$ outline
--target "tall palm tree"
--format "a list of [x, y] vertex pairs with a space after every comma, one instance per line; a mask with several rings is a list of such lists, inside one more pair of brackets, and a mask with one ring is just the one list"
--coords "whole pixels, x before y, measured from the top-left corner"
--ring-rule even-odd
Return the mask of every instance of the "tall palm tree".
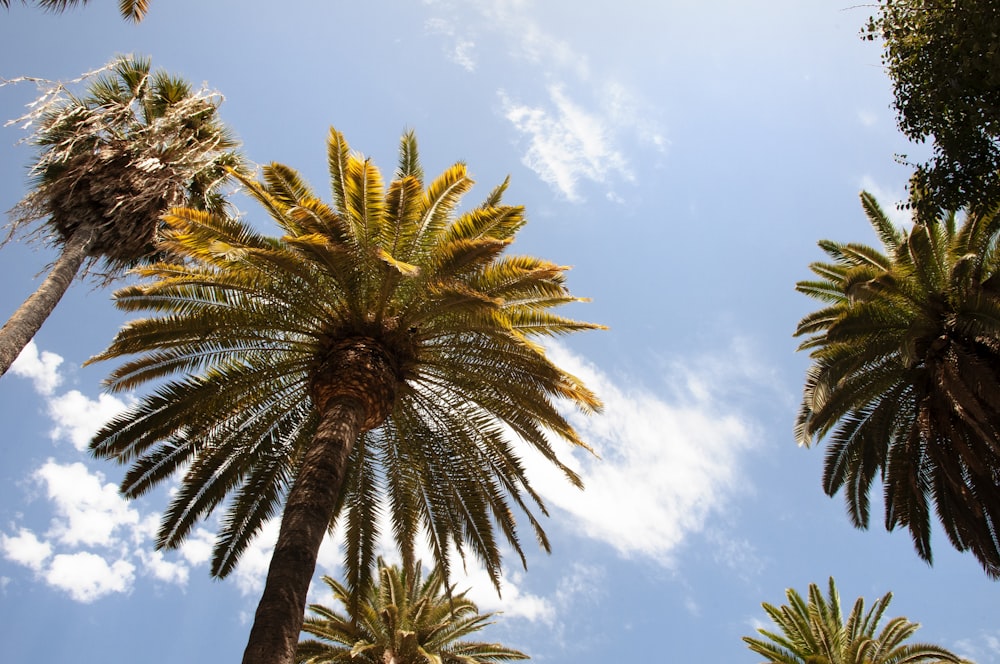
[[228, 178], [227, 168], [239, 165], [235, 139], [218, 118], [219, 95], [193, 90], [187, 82], [162, 71], [151, 71], [149, 59], [122, 56], [109, 65], [108, 70], [92, 81], [84, 97], [73, 96], [59, 86], [43, 95], [44, 104], [29, 118], [39, 124], [30, 140], [39, 147], [39, 156], [32, 168], [34, 187], [13, 211], [11, 235], [22, 234], [58, 245], [60, 253], [47, 277], [0, 330], [0, 376], [4, 373], [39, 329], [81, 270], [99, 271], [107, 279], [117, 277], [143, 259], [155, 256], [159, 217], [170, 208], [182, 204], [203, 209], [220, 209], [224, 203], [218, 189]]
[[883, 481], [886, 529], [907, 526], [919, 555], [930, 563], [931, 501], [950, 541], [960, 551], [970, 550], [990, 577], [1000, 578], [1000, 283], [1000, 215], [997, 210], [966, 215], [961, 224], [954, 213], [944, 215], [934, 224], [914, 226], [909, 232], [895, 228], [869, 193], [861, 194], [863, 206], [884, 247], [883, 252], [862, 244], [819, 243], [834, 262], [817, 262], [810, 266], [820, 279], [800, 282], [796, 289], [825, 303], [825, 307], [801, 319], [795, 335], [807, 337], [799, 350], [809, 350], [812, 359], [796, 424], [797, 441], [806, 446], [829, 433], [822, 487], [831, 496], [843, 487], [850, 518], [857, 528], [868, 527], [869, 490], [878, 473]]
[[318, 604], [309, 606], [314, 617], [304, 619], [303, 631], [317, 638], [300, 641], [296, 656], [298, 664], [480, 664], [527, 659], [528, 655], [499, 644], [461, 640], [489, 624], [492, 613], [480, 614], [477, 607], [464, 593], [456, 594], [454, 586], [446, 587], [444, 575], [436, 568], [424, 580], [419, 561], [412, 567], [390, 566], [378, 559], [378, 585], [372, 579], [362, 588], [358, 599], [342, 584], [327, 576], [323, 580], [343, 608], [343, 613]]
[[226, 576], [263, 523], [283, 508], [280, 531], [243, 662], [292, 662], [320, 542], [336, 522], [344, 527], [347, 588], [355, 592], [370, 573], [383, 514], [406, 562], [412, 562], [416, 537], [425, 534], [447, 578], [450, 547], [472, 552], [499, 585], [501, 556], [496, 529], [524, 560], [512, 507], [525, 513], [542, 548], [550, 546], [530, 504], [545, 512], [541, 499], [528, 482], [515, 440], [534, 448], [579, 486], [581, 480], [557, 458], [548, 433], [576, 445], [585, 445], [554, 402], [565, 401], [588, 413], [600, 407], [598, 399], [576, 378], [553, 364], [534, 338], [601, 327], [554, 315], [549, 309], [578, 301], [564, 285], [566, 268], [534, 257], [503, 255], [525, 221], [522, 208], [500, 204], [506, 181], [479, 207], [457, 215], [456, 206], [472, 183], [463, 164], [455, 164], [425, 186], [413, 133], [403, 135], [397, 176], [386, 189], [378, 168], [351, 150], [341, 134], [331, 129], [327, 146], [334, 205], [320, 201], [295, 171], [277, 163], [265, 167], [261, 183], [243, 178], [244, 186], [281, 228], [282, 238], [262, 236], [240, 220], [179, 208], [166, 217], [165, 245], [188, 262], [166, 262], [137, 270], [146, 281], [117, 292], [120, 308], [155, 314], [126, 325], [98, 360], [138, 355], [111, 373], [106, 385], [116, 393], [154, 382], [157, 390], [99, 431], [91, 446], [97, 456], [132, 464], [120, 488], [127, 497], [139, 496], [183, 467], [184, 478], [164, 516], [158, 536], [159, 547], [176, 547], [200, 518], [231, 497], [214, 550], [212, 573]]
[[[137, 23], [143, 19], [148, 11], [149, 0], [119, 0], [119, 10], [122, 18]], [[34, 0], [35, 4], [48, 11], [61, 12], [69, 8], [87, 4], [88, 0]], [[0, 0], [0, 6], [9, 8], [11, 0]], [[22, 0], [26, 5], [28, 0]]]
[[877, 630], [892, 597], [891, 592], [879, 598], [866, 613], [863, 598], [858, 598], [846, 620], [842, 616], [839, 594], [831, 576], [828, 587], [828, 596], [824, 597], [817, 584], [810, 584], [807, 602], [793, 589], [786, 589], [788, 603], [779, 607], [766, 603], [761, 605], [780, 630], [780, 634], [760, 627], [757, 631], [763, 638], [743, 637], [750, 650], [764, 657], [767, 664], [970, 664], [953, 653], [936, 645], [921, 643], [906, 643], [921, 625], [902, 617], [891, 618], [881, 630]]

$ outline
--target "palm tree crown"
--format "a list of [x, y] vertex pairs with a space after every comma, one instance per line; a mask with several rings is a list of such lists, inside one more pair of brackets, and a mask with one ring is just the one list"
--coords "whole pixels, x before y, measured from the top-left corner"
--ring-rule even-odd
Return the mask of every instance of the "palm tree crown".
[[886, 527], [908, 526], [919, 556], [931, 562], [929, 501], [954, 547], [972, 551], [990, 577], [1000, 577], [1000, 324], [1000, 251], [997, 246], [1000, 218], [996, 210], [968, 215], [960, 225], [955, 214], [948, 214], [933, 225], [918, 224], [908, 232], [895, 228], [870, 194], [863, 193], [862, 204], [883, 245], [884, 253], [862, 244], [819, 243], [834, 262], [816, 262], [810, 268], [821, 278], [798, 283], [797, 290], [826, 303], [825, 307], [803, 318], [795, 335], [809, 337], [799, 346], [812, 356], [796, 426], [796, 437], [804, 446], [830, 433], [822, 486], [830, 496], [842, 488], [853, 524], [864, 529], [869, 521], [869, 487], [880, 472], [884, 489]]
[[788, 603], [779, 607], [766, 603], [761, 604], [765, 611], [778, 627], [780, 633], [761, 628], [757, 630], [763, 638], [743, 637], [750, 650], [764, 657], [767, 664], [970, 664], [948, 650], [932, 644], [906, 643], [920, 626], [900, 616], [889, 620], [881, 630], [877, 631], [893, 594], [889, 593], [878, 599], [866, 613], [863, 598], [858, 598], [846, 620], [842, 616], [839, 594], [831, 576], [828, 587], [828, 596], [824, 597], [817, 584], [810, 584], [807, 602], [793, 588], [786, 591]]
[[323, 580], [343, 608], [343, 613], [318, 604], [310, 605], [314, 617], [305, 619], [303, 631], [315, 637], [299, 642], [296, 660], [300, 664], [333, 664], [338, 662], [360, 664], [479, 664], [526, 659], [527, 655], [499, 644], [461, 640], [489, 624], [492, 613], [481, 614], [465, 593], [456, 594], [454, 586], [448, 588], [439, 569], [422, 579], [420, 562], [410, 568], [386, 565], [380, 558], [378, 564], [378, 585], [372, 579], [364, 586], [359, 602], [344, 585], [325, 575]]
[[219, 188], [229, 177], [227, 169], [240, 164], [236, 140], [218, 118], [219, 94], [193, 90], [187, 82], [162, 71], [152, 71], [149, 59], [123, 56], [113, 61], [89, 86], [86, 96], [74, 96], [59, 84], [44, 92], [37, 107], [24, 120], [37, 126], [30, 140], [40, 149], [31, 170], [34, 187], [13, 210], [10, 236], [21, 235], [55, 244], [61, 250], [50, 277], [0, 331], [0, 375], [5, 371], [38, 329], [81, 269], [88, 269], [112, 280], [141, 261], [155, 255], [160, 216], [170, 208], [182, 204], [216, 211], [225, 204]]
[[[148, 11], [149, 0], [118, 0], [119, 11], [123, 19], [137, 23], [142, 21]], [[47, 11], [62, 12], [72, 7], [87, 4], [88, 0], [34, 0], [35, 4]], [[9, 8], [11, 0], [0, 0], [0, 6]], [[27, 0], [22, 0], [23, 4], [27, 4]]]
[[[424, 531], [446, 578], [450, 547], [473, 552], [499, 584], [500, 546], [495, 528], [524, 560], [512, 507], [517, 506], [527, 517], [540, 544], [548, 550], [547, 538], [531, 508], [546, 509], [528, 481], [514, 441], [527, 442], [579, 486], [579, 478], [557, 459], [547, 431], [575, 445], [585, 444], [554, 404], [558, 398], [591, 413], [601, 403], [579, 380], [553, 364], [533, 338], [601, 327], [556, 316], [549, 309], [577, 301], [564, 285], [565, 267], [533, 257], [503, 255], [525, 221], [522, 208], [500, 204], [504, 183], [479, 207], [458, 215], [455, 207], [472, 183], [463, 164], [453, 165], [425, 187], [413, 133], [403, 136], [396, 179], [386, 188], [372, 162], [352, 152], [341, 134], [332, 129], [327, 147], [334, 206], [319, 201], [295, 171], [276, 163], [264, 168], [263, 181], [243, 183], [285, 233], [280, 239], [263, 236], [239, 220], [183, 208], [167, 216], [166, 246], [188, 259], [138, 269], [147, 282], [117, 292], [120, 308], [158, 314], [126, 325], [100, 359], [139, 355], [112, 373], [107, 386], [121, 392], [155, 381], [157, 390], [98, 432], [91, 448], [96, 454], [132, 464], [120, 488], [128, 496], [139, 496], [183, 467], [185, 476], [163, 519], [157, 544], [176, 547], [199, 519], [230, 498], [215, 548], [211, 571], [220, 577], [229, 573], [256, 532], [284, 504], [282, 526], [255, 626], [270, 636], [278, 632], [268, 621], [302, 612], [321, 537], [336, 522], [344, 525], [347, 587], [360, 588], [373, 565], [381, 515], [385, 515], [405, 561], [413, 561], [414, 541]], [[270, 595], [292, 584], [300, 604], [271, 609]], [[291, 644], [261, 646], [262, 652], [294, 648], [299, 626], [295, 624]]]

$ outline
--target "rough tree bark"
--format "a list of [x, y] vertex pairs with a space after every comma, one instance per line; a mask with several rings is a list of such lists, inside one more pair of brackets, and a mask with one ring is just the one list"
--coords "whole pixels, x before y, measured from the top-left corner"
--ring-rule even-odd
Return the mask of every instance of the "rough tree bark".
[[82, 232], [78, 232], [71, 235], [63, 246], [60, 254], [49, 273], [38, 288], [14, 313], [0, 330], [0, 376], [4, 375], [21, 352], [35, 335], [61, 299], [78, 273], [88, 255], [88, 250], [92, 242], [92, 235]]
[[308, 588], [314, 573], [319, 549], [329, 524], [346, 475], [349, 456], [359, 435], [381, 424], [391, 411], [400, 380], [399, 371], [392, 357], [378, 341], [366, 338], [348, 338], [333, 344], [313, 379], [311, 392], [314, 406], [321, 415], [320, 423], [302, 462], [285, 504], [278, 537], [242, 664], [292, 664], [304, 617]]

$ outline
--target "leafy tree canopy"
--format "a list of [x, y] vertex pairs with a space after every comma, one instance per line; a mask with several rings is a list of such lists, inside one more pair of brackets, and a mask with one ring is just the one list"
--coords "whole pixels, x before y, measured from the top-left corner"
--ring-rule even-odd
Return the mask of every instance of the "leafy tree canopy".
[[918, 164], [911, 182], [911, 201], [919, 215], [932, 217], [935, 209], [977, 208], [1000, 199], [1000, 32], [1000, 5], [993, 0], [880, 0], [878, 13], [870, 19], [862, 34], [869, 40], [884, 39], [883, 61], [893, 82], [899, 127], [906, 136], [916, 142], [933, 141], [933, 155], [926, 163]]

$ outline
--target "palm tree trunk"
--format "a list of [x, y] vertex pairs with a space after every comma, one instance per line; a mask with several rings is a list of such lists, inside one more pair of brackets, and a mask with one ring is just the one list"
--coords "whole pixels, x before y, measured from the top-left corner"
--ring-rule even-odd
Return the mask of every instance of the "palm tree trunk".
[[24, 348], [32, 339], [57, 305], [78, 273], [88, 254], [88, 250], [93, 236], [88, 233], [77, 232], [71, 235], [63, 246], [60, 254], [49, 273], [39, 287], [14, 313], [0, 330], [0, 376], [4, 375]]
[[306, 452], [285, 505], [277, 542], [271, 559], [264, 590], [255, 616], [242, 664], [292, 664], [305, 612], [307, 591], [313, 575], [319, 549], [327, 529], [346, 473], [348, 458], [365, 420], [366, 409], [364, 404], [354, 399], [333, 399], [324, 407], [322, 418], [309, 448]]

